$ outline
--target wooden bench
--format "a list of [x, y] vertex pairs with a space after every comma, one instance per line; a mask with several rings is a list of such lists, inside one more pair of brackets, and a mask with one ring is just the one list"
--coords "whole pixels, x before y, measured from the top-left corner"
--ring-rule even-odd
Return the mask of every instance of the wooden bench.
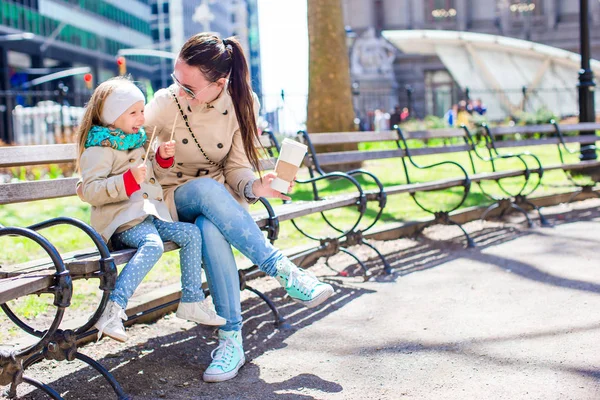
[[[346, 248], [359, 243], [363, 240], [357, 233], [357, 228], [365, 215], [367, 198], [362, 187], [351, 173], [338, 172], [315, 174], [309, 169], [310, 177], [306, 179], [296, 179], [296, 183], [300, 185], [310, 185], [311, 189], [316, 190], [318, 181], [346, 181], [353, 190], [330, 196], [315, 196], [309, 201], [301, 201], [295, 200], [283, 202], [283, 204], [274, 208], [274, 213], [281, 222], [289, 220], [296, 230], [309, 239], [319, 242], [317, 246], [306, 251], [303, 255], [306, 259], [314, 258], [315, 253], [329, 257], [341, 251], [353, 257], [361, 267], [365, 278], [369, 278], [371, 274], [364, 262]], [[274, 134], [264, 130], [261, 143], [266, 151], [272, 158], [263, 161], [262, 170], [274, 169], [276, 158], [279, 153], [280, 145]], [[351, 222], [343, 226], [331, 222], [324, 213], [339, 208], [351, 208], [355, 210]], [[318, 214], [323, 221], [324, 225], [320, 225], [310, 231], [302, 227], [296, 219], [312, 214]], [[389, 266], [383, 255], [381, 257], [384, 262], [384, 271], [390, 272]], [[330, 226], [330, 231], [326, 234], [322, 234], [324, 226]]]
[[[551, 121], [551, 124], [522, 126], [500, 127], [491, 127], [483, 125], [484, 132], [489, 143], [488, 147], [497, 153], [499, 149], [513, 147], [535, 147], [545, 145], [556, 145], [560, 163], [543, 166], [545, 171], [562, 170], [574, 186], [578, 187], [580, 191], [573, 194], [569, 202], [582, 193], [592, 193], [599, 196], [593, 189], [600, 180], [600, 161], [596, 160], [573, 162], [566, 162], [565, 158], [566, 154], [577, 154], [581, 148], [586, 148], [597, 153], [596, 143], [600, 138], [595, 135], [568, 135], [567, 132], [584, 132], [600, 130], [600, 123], [588, 123], [566, 124], [559, 125], [556, 121]], [[571, 145], [579, 145], [580, 149], [568, 147]], [[540, 135], [540, 138], [530, 138], [534, 135]], [[581, 176], [585, 176], [585, 179], [577, 179]], [[519, 139], [517, 135], [525, 137]]]
[[[469, 173], [465, 167], [451, 160], [443, 160], [422, 166], [415, 158], [416, 156], [431, 155], [442, 155], [454, 153], [467, 153], [471, 158], [474, 147], [465, 129], [440, 129], [408, 132], [399, 128], [389, 131], [371, 132], [307, 133], [303, 131], [298, 133], [309, 147], [309, 160], [307, 164], [314, 175], [324, 174], [323, 167], [335, 168], [339, 164], [362, 162], [366, 161], [398, 158], [398, 173], [404, 176], [406, 183], [382, 187], [381, 182], [371, 172], [367, 175], [377, 183], [377, 189], [365, 191], [368, 201], [375, 200], [381, 207], [385, 207], [386, 197], [407, 192], [421, 209], [433, 215], [434, 219], [419, 230], [419, 233], [428, 226], [438, 223], [457, 226], [465, 235], [468, 247], [474, 247], [475, 243], [461, 225], [453, 221], [449, 215], [463, 205], [470, 191], [472, 182], [492, 181], [521, 176], [529, 180], [532, 170], [525, 166], [521, 169], [513, 169], [504, 171], [478, 172], [474, 169]], [[459, 200], [452, 204], [440, 204], [437, 208], [429, 207], [418, 195], [429, 192], [447, 189], [457, 187], [463, 189]], [[365, 151], [360, 150], [320, 153], [315, 150], [315, 146], [322, 145], [376, 143], [387, 143], [389, 148]], [[435, 168], [451, 168], [455, 173], [455, 177], [438, 180], [417, 182], [414, 176], [413, 170], [429, 170]], [[415, 147], [411, 142], [428, 142], [434, 139], [440, 139], [445, 145], [435, 146]], [[377, 213], [374, 223], [363, 229], [362, 233], [368, 231], [380, 218], [381, 213]], [[314, 196], [318, 199], [319, 195], [315, 188]], [[364, 174], [362, 169], [355, 174]], [[347, 174], [354, 175], [354, 170]]]
[[[127, 398], [121, 387], [104, 367], [77, 351], [77, 344], [97, 333], [93, 326], [103, 311], [116, 281], [117, 274], [116, 265], [125, 264], [135, 253], [136, 249], [127, 249], [111, 252], [99, 235], [85, 223], [68, 217], [59, 217], [25, 228], [1, 227], [0, 236], [17, 235], [35, 238], [51, 257], [46, 259], [0, 268], [0, 306], [11, 320], [22, 329], [41, 338], [36, 346], [20, 351], [14, 351], [0, 358], [0, 365], [5, 365], [0, 376], [0, 384], [10, 384], [12, 393], [21, 382], [29, 383], [52, 395], [56, 394], [50, 387], [23, 375], [23, 371], [29, 366], [46, 358], [61, 360], [78, 358], [94, 367], [108, 380], [119, 398]], [[365, 199], [361, 186], [352, 178], [340, 172], [327, 177], [319, 177], [305, 183], [334, 178], [348, 180], [357, 191], [331, 199], [308, 202], [300, 202], [273, 207], [266, 199], [260, 198], [265, 210], [253, 212], [252, 216], [259, 227], [267, 233], [267, 238], [272, 242], [277, 239], [280, 221], [288, 220], [341, 207], [353, 206], [359, 210], [358, 224]], [[0, 184], [0, 205], [75, 196], [77, 177]], [[75, 144], [39, 146], [0, 147], [0, 168], [67, 163], [75, 161], [77, 153]], [[60, 324], [72, 292], [72, 280], [99, 278], [102, 298], [91, 319], [75, 330], [60, 329]], [[56, 318], [51, 328], [43, 332], [36, 331], [12, 311], [7, 302], [24, 296], [42, 293], [55, 293]], [[96, 247], [78, 250], [62, 255], [38, 231], [58, 224], [67, 224], [84, 231], [92, 240]], [[285, 327], [285, 320], [268, 297], [247, 284], [248, 280], [262, 275], [257, 266], [240, 271], [240, 288], [252, 291], [264, 300], [273, 312], [277, 326]], [[336, 253], [336, 249], [323, 245], [309, 251], [313, 258], [303, 253], [293, 255], [292, 260], [316, 260], [317, 256]], [[153, 314], [159, 308], [173, 307], [178, 301], [177, 297], [146, 311]], [[268, 170], [274, 166], [274, 158], [269, 158], [261, 161], [263, 167]], [[145, 313], [133, 313], [128, 309], [129, 322], [144, 317]], [[165, 252], [177, 249], [177, 245], [168, 241], [164, 246]], [[260, 139], [269, 148], [272, 143], [268, 135]]]

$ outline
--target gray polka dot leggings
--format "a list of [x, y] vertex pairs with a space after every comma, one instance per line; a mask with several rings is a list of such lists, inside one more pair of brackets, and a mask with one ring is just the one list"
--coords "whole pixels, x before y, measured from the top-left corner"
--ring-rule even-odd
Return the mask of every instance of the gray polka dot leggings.
[[202, 238], [199, 230], [194, 224], [178, 222], [166, 222], [150, 216], [141, 223], [127, 230], [114, 235], [112, 240], [120, 245], [139, 249], [126, 265], [118, 276], [115, 289], [109, 298], [125, 309], [129, 299], [144, 278], [160, 258], [164, 250], [163, 241], [172, 241], [180, 246], [180, 259], [182, 294], [181, 302], [196, 302], [201, 301], [205, 298], [202, 288], [201, 268], [202, 252]]

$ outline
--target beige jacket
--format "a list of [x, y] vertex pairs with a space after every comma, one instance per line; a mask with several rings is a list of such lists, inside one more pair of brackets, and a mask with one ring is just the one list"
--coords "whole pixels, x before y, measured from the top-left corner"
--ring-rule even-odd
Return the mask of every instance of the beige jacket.
[[154, 174], [153, 167], [158, 171], [166, 171], [157, 164], [151, 151], [152, 166], [148, 164], [146, 181], [141, 184], [141, 189], [133, 193], [128, 197], [125, 188], [123, 176], [131, 167], [141, 165], [145, 152], [143, 147], [128, 151], [116, 150], [109, 147], [90, 147], [83, 152], [80, 162], [82, 199], [92, 205], [91, 220], [92, 227], [102, 235], [103, 239], [107, 242], [115, 232], [121, 232], [142, 222], [147, 216], [151, 215], [166, 221], [172, 221], [169, 211], [163, 200], [163, 191]]
[[[244, 150], [240, 130], [231, 96], [225, 91], [211, 104], [194, 106], [189, 110], [185, 98], [178, 98], [193, 133], [208, 158], [217, 164], [223, 164], [224, 168], [213, 165], [205, 158], [189, 131], [171, 94], [167, 88], [157, 91], [153, 100], [145, 107], [146, 131], [150, 137], [155, 126], [159, 143], [169, 141], [175, 117], [177, 119], [174, 136], [176, 141], [175, 164], [171, 169], [162, 173], [157, 172], [157, 176], [164, 190], [164, 197], [174, 220], [178, 218], [174, 201], [174, 191], [181, 185], [193, 179], [208, 177], [224, 184], [237, 201], [247, 208], [249, 203], [244, 194], [244, 189], [247, 183], [256, 179], [254, 172]], [[259, 104], [255, 95], [255, 112], [258, 116]]]

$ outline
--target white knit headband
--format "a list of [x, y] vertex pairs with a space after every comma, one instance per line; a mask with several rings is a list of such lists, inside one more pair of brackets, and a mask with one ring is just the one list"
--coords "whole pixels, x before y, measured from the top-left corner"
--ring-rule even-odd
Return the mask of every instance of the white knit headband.
[[140, 101], [145, 102], [145, 96], [139, 88], [133, 84], [128, 83], [123, 85], [117, 85], [112, 91], [106, 99], [103, 106], [102, 115], [103, 124], [109, 125], [113, 124], [125, 111], [134, 104]]

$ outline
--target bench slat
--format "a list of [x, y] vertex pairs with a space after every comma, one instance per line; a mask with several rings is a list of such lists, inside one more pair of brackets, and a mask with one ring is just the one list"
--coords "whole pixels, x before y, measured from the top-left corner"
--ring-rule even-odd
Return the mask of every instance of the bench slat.
[[444, 129], [423, 130], [419, 131], [402, 131], [406, 139], [424, 139], [443, 138], [447, 138], [464, 137], [466, 132], [462, 129], [452, 128], [448, 128]]
[[6, 146], [0, 147], [0, 167], [6, 167], [36, 165], [71, 162], [75, 160], [77, 156], [77, 146], [74, 144], [60, 144], [56, 145], [44, 145], [22, 146]]
[[58, 179], [0, 184], [0, 205], [31, 201], [64, 197], [71, 196], [76, 194], [76, 184], [79, 178], [56, 178]]
[[[500, 135], [530, 134], [537, 133], [554, 133], [555, 129], [553, 125], [545, 124], [547, 125], [529, 125], [523, 126], [501, 127], [490, 128], [490, 132], [495, 136]], [[559, 125], [561, 132], [563, 133], [575, 131], [581, 131], [600, 130], [600, 124], [591, 122], [593, 123], [583, 123]]]
[[309, 134], [309, 137], [313, 145], [347, 144], [348, 143], [376, 142], [383, 141], [393, 141], [398, 140], [398, 135], [396, 131], [385, 131], [383, 132], [346, 132], [324, 133], [317, 133]]
[[[533, 139], [518, 140], [502, 141], [496, 141], [496, 147], [499, 148], [522, 147], [529, 146], [556, 145], [561, 142], [558, 137], [553, 138]], [[564, 137], [565, 143], [569, 143], [592, 144], [599, 140], [600, 140], [600, 137], [589, 135], [585, 135], [581, 136], [568, 136]]]
[[11, 300], [43, 290], [53, 285], [54, 281], [54, 271], [42, 271], [29, 275], [19, 276], [18, 279], [10, 278], [0, 280], [0, 304], [3, 304]]
[[[318, 154], [318, 160], [321, 165], [334, 165], [351, 162], [357, 162], [371, 160], [393, 158], [404, 157], [404, 152], [400, 149], [395, 149], [393, 150], [365, 151], [358, 151], [336, 152]], [[410, 150], [412, 156], [428, 155], [435, 154], [441, 154], [465, 151], [469, 150], [471, 146], [465, 145], [455, 145], [451, 146], [446, 146], [419, 148]]]

